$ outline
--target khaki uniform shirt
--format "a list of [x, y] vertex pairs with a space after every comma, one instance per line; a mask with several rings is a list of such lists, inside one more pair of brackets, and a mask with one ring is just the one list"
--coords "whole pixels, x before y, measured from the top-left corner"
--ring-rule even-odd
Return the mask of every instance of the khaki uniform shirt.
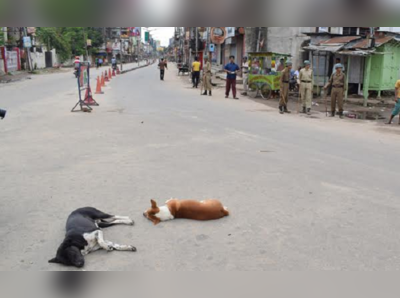
[[346, 90], [347, 92], [346, 76], [343, 72], [339, 74], [338, 74], [335, 72], [332, 76], [329, 82], [328, 86], [330, 86], [333, 88], [343, 88], [345, 92]]
[[205, 65], [204, 69], [204, 73], [207, 75], [211, 75], [212, 71], [212, 67], [210, 62], [207, 62]]
[[290, 80], [290, 70], [287, 68], [286, 68], [282, 71], [282, 75], [280, 81], [280, 85], [283, 86], [285, 84], [289, 84]]
[[313, 70], [311, 68], [308, 70], [304, 68], [300, 72], [299, 80], [301, 84], [305, 84], [306, 83], [302, 81], [304, 81], [308, 82], [313, 83]]

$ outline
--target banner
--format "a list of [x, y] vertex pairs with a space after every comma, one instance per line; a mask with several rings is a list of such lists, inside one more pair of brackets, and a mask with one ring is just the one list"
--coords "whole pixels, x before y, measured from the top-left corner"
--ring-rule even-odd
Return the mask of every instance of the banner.
[[82, 88], [86, 89], [88, 85], [89, 81], [89, 72], [88, 74], [89, 69], [87, 65], [83, 65], [81, 64], [79, 71], [80, 76], [79, 77], [79, 89], [83, 89]]

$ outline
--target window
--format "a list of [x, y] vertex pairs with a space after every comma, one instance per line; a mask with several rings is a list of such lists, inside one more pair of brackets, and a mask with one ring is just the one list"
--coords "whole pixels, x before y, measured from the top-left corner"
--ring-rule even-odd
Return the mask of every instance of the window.
[[358, 27], [343, 27], [343, 35], [358, 35]]
[[370, 28], [368, 27], [361, 27], [360, 30], [360, 35], [362, 36], [366, 36], [370, 34]]

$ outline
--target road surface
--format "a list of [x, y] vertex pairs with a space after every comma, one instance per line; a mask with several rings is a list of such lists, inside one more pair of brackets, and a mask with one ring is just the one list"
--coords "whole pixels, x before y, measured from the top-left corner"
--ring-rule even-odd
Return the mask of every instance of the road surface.
[[[165, 82], [159, 81], [157, 66], [152, 66], [120, 76], [105, 89], [105, 94], [94, 97], [101, 104], [91, 113], [69, 113], [77, 98], [76, 84], [71, 72], [50, 75], [34, 76], [31, 80], [0, 86], [0, 107], [8, 110], [7, 118], [0, 122], [0, 248], [2, 255], [0, 266], [1, 270], [62, 270], [66, 268], [46, 263], [54, 255], [63, 238], [65, 222], [70, 212], [79, 207], [92, 206], [109, 213], [131, 216], [137, 224], [133, 227], [119, 226], [105, 230], [106, 238], [118, 243], [136, 245], [138, 253], [98, 252], [86, 257], [86, 270], [174, 271], [392, 270], [400, 270], [400, 223], [399, 176], [400, 130], [396, 127], [388, 128], [372, 123], [278, 114], [277, 110], [247, 99], [225, 100], [221, 90], [215, 91], [213, 98], [203, 96], [180, 78], [176, 78], [174, 68], [167, 72]], [[170, 198], [195, 199], [219, 198], [230, 210], [231, 216], [220, 221], [202, 222], [179, 220], [154, 226], [141, 215], [150, 205], [150, 198], [162, 203]]]

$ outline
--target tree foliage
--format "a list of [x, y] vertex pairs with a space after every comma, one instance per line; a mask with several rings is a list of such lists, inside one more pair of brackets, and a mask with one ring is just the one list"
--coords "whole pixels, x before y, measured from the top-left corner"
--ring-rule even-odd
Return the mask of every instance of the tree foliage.
[[50, 49], [55, 49], [60, 56], [61, 60], [64, 61], [76, 56], [86, 55], [86, 39], [92, 39], [92, 47], [88, 48], [89, 54], [95, 53], [104, 42], [102, 34], [92, 27], [39, 27], [37, 30], [37, 38]]

